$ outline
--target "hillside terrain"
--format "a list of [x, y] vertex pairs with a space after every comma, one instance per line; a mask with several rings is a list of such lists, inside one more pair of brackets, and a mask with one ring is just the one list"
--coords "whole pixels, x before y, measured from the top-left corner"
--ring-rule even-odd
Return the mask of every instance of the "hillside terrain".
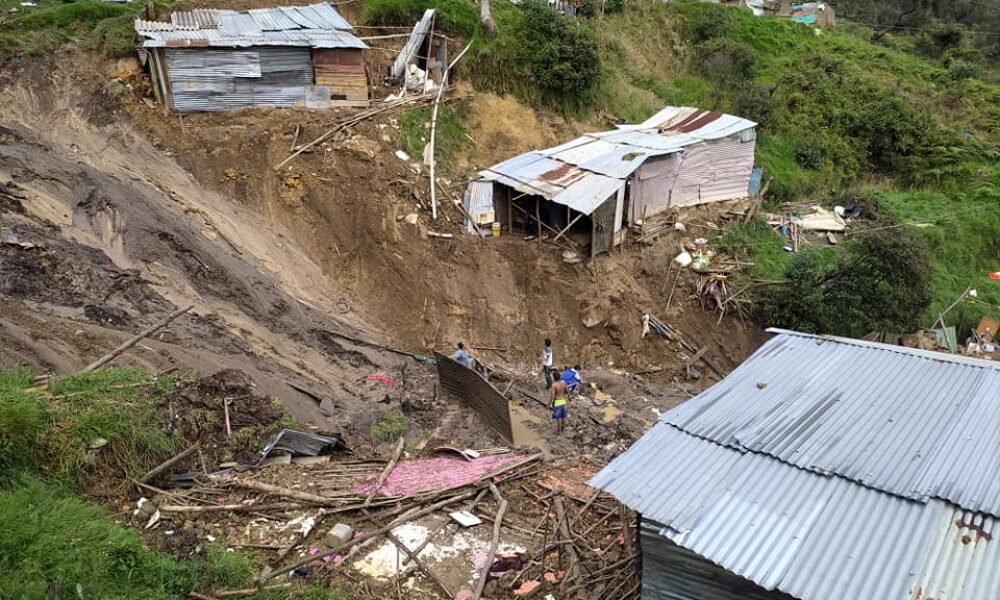
[[[453, 502], [477, 499], [484, 521], [501, 521], [501, 505], [485, 483], [495, 482], [512, 506], [504, 540], [530, 558], [524, 572], [565, 597], [632, 598], [636, 591], [628, 514], [584, 485], [588, 476], [638, 437], [661, 413], [719, 380], [764, 342], [767, 325], [854, 336], [926, 329], [969, 288], [976, 288], [945, 319], [963, 338], [982, 315], [1000, 315], [1000, 284], [985, 274], [1000, 270], [1000, 73], [981, 31], [955, 20], [953, 36], [933, 35], [946, 25], [931, 19], [912, 32], [850, 22], [823, 31], [695, 1], [583, 2], [576, 19], [565, 19], [541, 3], [491, 2], [498, 36], [485, 35], [477, 6], [462, 0], [366, 0], [337, 6], [371, 41], [369, 72], [382, 73], [425, 8], [432, 8], [455, 53], [470, 42], [437, 118], [438, 218], [432, 220], [424, 154], [432, 111], [427, 104], [389, 110], [354, 124], [291, 159], [293, 152], [355, 114], [357, 110], [251, 109], [228, 113], [169, 114], [154, 102], [149, 78], [134, 61], [132, 20], [148, 9], [162, 18], [174, 9], [274, 6], [272, 0], [193, 0], [128, 3], [0, 0], [0, 391], [0, 530], [0, 571], [17, 573], [0, 584], [0, 598], [203, 598], [244, 589], [246, 597], [327, 600], [396, 597], [437, 598], [442, 588], [470, 587], [481, 565], [469, 566], [489, 545], [489, 523], [467, 536], [427, 516], [419, 527], [456, 536], [433, 563], [444, 583], [410, 570], [405, 578], [393, 576], [394, 544], [321, 560], [322, 536], [298, 526], [331, 508], [349, 514], [361, 536], [447, 492]], [[757, 122], [757, 158], [768, 191], [754, 221], [743, 223], [749, 200], [671, 212], [681, 227], [588, 261], [547, 240], [466, 235], [457, 201], [479, 168], [616, 124], [641, 121], [665, 105], [695, 106], [742, 115]], [[491, 382], [513, 402], [514, 445], [441, 390], [432, 354], [450, 354], [460, 340], [492, 371]], [[466, 472], [434, 451], [483, 449], [482, 465], [526, 460], [527, 467], [434, 490], [365, 496], [367, 484], [399, 463]], [[814, 238], [798, 252], [788, 252], [766, 217], [805, 204], [860, 207], [836, 245]], [[579, 366], [587, 383], [562, 436], [553, 434], [536, 356], [546, 336], [555, 340], [557, 366]], [[331, 436], [340, 442], [328, 464], [228, 470], [258, 459], [266, 442], [285, 426]], [[722, 311], [704, 291], [705, 277], [673, 266], [673, 258], [701, 236], [731, 264]], [[115, 368], [80, 374], [81, 369], [139, 332], [187, 305], [190, 311], [116, 357]], [[595, 533], [573, 550], [549, 548], [565, 498], [576, 532]], [[197, 445], [173, 470], [200, 475], [180, 488], [164, 476], [144, 478], [158, 464]], [[267, 589], [255, 589], [275, 567], [316, 559]], [[642, 317], [648, 310], [678, 333], [644, 335]], [[513, 575], [488, 585], [486, 597], [513, 597]], [[155, 519], [140, 497], [171, 508]], [[376, 82], [376, 98], [399, 91]]]

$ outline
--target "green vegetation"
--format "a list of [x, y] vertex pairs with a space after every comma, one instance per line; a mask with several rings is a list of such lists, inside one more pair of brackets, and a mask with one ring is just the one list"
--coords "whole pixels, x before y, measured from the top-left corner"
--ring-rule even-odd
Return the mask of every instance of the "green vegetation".
[[96, 0], [84, 0], [77, 2], [64, 2], [60, 0], [38, 0], [38, 6], [30, 7], [21, 6], [19, 0], [0, 0], [0, 11], [6, 12], [11, 8], [16, 8], [18, 12], [0, 17], [0, 59], [51, 52], [70, 42], [78, 42], [91, 49], [112, 57], [125, 56], [134, 52], [134, 19], [140, 16], [144, 5], [140, 2], [126, 3], [113, 3]]
[[370, 433], [372, 441], [375, 445], [387, 442], [394, 442], [406, 435], [409, 426], [407, 417], [399, 409], [394, 409], [380, 415], [372, 425]]
[[[174, 452], [176, 444], [162, 432], [163, 412], [156, 410], [159, 396], [173, 387], [173, 380], [135, 369], [112, 369], [57, 379], [49, 391], [32, 389], [32, 374], [25, 369], [0, 372], [0, 532], [0, 597], [30, 600], [56, 598], [102, 598], [125, 600], [183, 600], [191, 590], [249, 588], [261, 567], [249, 556], [212, 546], [196, 559], [177, 559], [147, 549], [136, 531], [113, 522], [99, 506], [87, 502], [76, 494], [98, 475], [124, 481], [139, 475]], [[257, 600], [350, 600], [344, 591], [300, 587], [265, 590], [252, 597]], [[99, 448], [88, 448], [100, 439], [108, 442]]]
[[[458, 154], [470, 144], [458, 111], [449, 106], [441, 104], [438, 112], [435, 137], [435, 159], [446, 166], [450, 165]], [[405, 109], [401, 116], [400, 143], [404, 149], [414, 157], [418, 159], [423, 156], [424, 148], [429, 141], [432, 112], [432, 108], [422, 107]]]

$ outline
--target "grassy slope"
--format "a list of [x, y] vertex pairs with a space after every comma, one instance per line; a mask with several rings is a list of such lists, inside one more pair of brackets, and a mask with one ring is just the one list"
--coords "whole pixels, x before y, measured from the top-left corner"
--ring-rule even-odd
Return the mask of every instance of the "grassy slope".
[[[987, 280], [986, 272], [1000, 268], [1000, 173], [995, 152], [1000, 137], [1000, 86], [980, 79], [955, 79], [945, 67], [926, 59], [869, 43], [862, 33], [835, 29], [815, 35], [811, 29], [786, 22], [756, 18], [734, 8], [727, 37], [748, 45], [757, 53], [753, 82], [774, 89], [774, 114], [759, 132], [757, 161], [774, 180], [771, 188], [781, 200], [828, 200], [833, 193], [854, 188], [876, 195], [901, 223], [934, 223], [920, 229], [934, 251], [933, 301], [925, 317], [927, 325], [969, 285], [977, 286], [981, 303], [969, 306], [967, 323], [980, 314], [1000, 312], [1000, 283]], [[796, 146], [801, 135], [828, 128], [813, 105], [822, 99], [803, 94], [797, 99], [799, 110], [788, 110], [787, 98], [782, 97], [783, 79], [790, 74], [814, 72], [822, 58], [836, 60], [854, 81], [878, 87], [905, 100], [906, 104], [944, 131], [987, 151], [967, 153], [943, 169], [931, 163], [919, 172], [876, 174], [863, 167], [855, 177], [847, 177], [841, 168], [828, 162], [817, 168], [806, 168], [796, 159]], [[666, 104], [692, 105], [734, 111], [733, 99], [696, 70], [688, 25], [715, 8], [698, 3], [634, 2], [621, 14], [598, 18], [596, 29], [601, 40], [604, 73], [595, 104], [596, 109], [634, 122]], [[788, 257], [781, 249], [782, 243], [763, 229], [737, 231], [724, 241], [753, 254], [755, 278], [780, 279]]]
[[[175, 452], [175, 441], [162, 433], [163, 415], [156, 407], [156, 396], [170, 388], [173, 380], [132, 369], [113, 369], [56, 380], [50, 397], [39, 391], [31, 391], [32, 377], [28, 370], [0, 371], [0, 532], [0, 598], [36, 599], [73, 597], [124, 600], [181, 600], [192, 590], [249, 588], [260, 567], [250, 557], [213, 546], [197, 559], [179, 560], [147, 549], [136, 531], [119, 525], [106, 516], [101, 508], [82, 499], [74, 490], [100, 465], [107, 469], [104, 475], [128, 481]], [[255, 599], [347, 600], [349, 596], [338, 590], [302, 587], [260, 592]], [[96, 452], [87, 446], [99, 437], [109, 442]]]

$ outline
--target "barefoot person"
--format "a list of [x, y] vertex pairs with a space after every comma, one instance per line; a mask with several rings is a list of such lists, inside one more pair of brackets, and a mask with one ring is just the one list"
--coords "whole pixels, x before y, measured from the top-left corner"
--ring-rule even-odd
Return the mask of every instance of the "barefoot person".
[[569, 391], [565, 382], [561, 380], [558, 371], [553, 370], [553, 377], [554, 381], [550, 388], [550, 407], [552, 411], [552, 419], [554, 419], [557, 425], [557, 434], [561, 434], [563, 430], [565, 421], [568, 411], [568, 401]]

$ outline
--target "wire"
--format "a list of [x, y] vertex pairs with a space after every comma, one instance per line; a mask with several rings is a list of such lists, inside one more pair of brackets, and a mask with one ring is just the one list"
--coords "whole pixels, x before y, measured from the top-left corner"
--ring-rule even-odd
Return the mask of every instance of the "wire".
[[941, 32], [963, 31], [973, 34], [993, 36], [1000, 36], [1000, 31], [976, 30], [963, 25], [966, 29], [958, 30], [948, 27], [917, 27], [868, 23], [840, 18], [838, 16], [837, 22], [871, 27], [873, 28], [916, 31]]

